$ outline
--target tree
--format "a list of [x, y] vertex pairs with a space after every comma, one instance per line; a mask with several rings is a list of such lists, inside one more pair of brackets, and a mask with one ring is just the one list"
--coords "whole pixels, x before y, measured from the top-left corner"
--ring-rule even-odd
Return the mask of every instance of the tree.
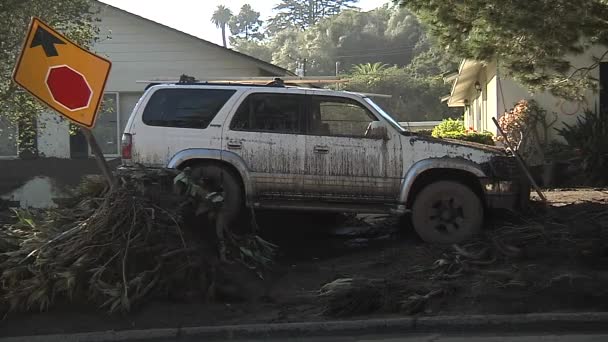
[[289, 27], [293, 26], [303, 30], [316, 24], [322, 19], [336, 15], [346, 8], [355, 8], [354, 4], [360, 0], [283, 0], [273, 9], [279, 13], [270, 20], [269, 29], [270, 33], [277, 33]]
[[20, 91], [12, 80], [11, 75], [23, 43], [31, 17], [37, 16], [61, 32], [81, 46], [88, 47], [95, 41], [99, 30], [96, 26], [95, 11], [88, 0], [56, 0], [51, 7], [46, 0], [31, 0], [27, 1], [13, 0], [5, 0], [0, 2], [0, 124], [13, 128], [18, 127], [19, 135], [15, 137], [22, 152], [29, 149], [34, 142], [36, 132], [35, 128], [37, 115], [42, 112], [43, 108], [39, 102], [27, 93]]
[[591, 70], [599, 66], [599, 62], [608, 57], [608, 53], [598, 56], [592, 65], [574, 70], [568, 59], [568, 54], [578, 54], [586, 51], [594, 44], [608, 45], [608, 0], [539, 0], [535, 1], [521, 0], [502, 1], [492, 0], [453, 0], [439, 1], [417, 0], [394, 0], [416, 14], [421, 21], [427, 25], [429, 35], [435, 39], [438, 46], [443, 47], [454, 56], [484, 61], [490, 61], [497, 58], [500, 66], [504, 67], [509, 75], [532, 90], [547, 90], [557, 96], [569, 99], [580, 98], [584, 90], [594, 87], [595, 82], [589, 75]]
[[378, 62], [371, 64], [373, 63], [358, 64], [353, 66], [352, 70], [352, 74], [355, 75], [370, 75], [379, 74], [388, 68], [389, 66], [380, 62]]
[[249, 3], [242, 6], [238, 15], [232, 17], [229, 23], [230, 30], [233, 36], [231, 39], [231, 43], [233, 42], [233, 38], [240, 38], [246, 40], [262, 40], [263, 34], [259, 32], [263, 22], [260, 19], [260, 13], [253, 10]]
[[248, 40], [241, 38], [231, 39], [231, 44], [234, 49], [242, 53], [270, 63], [272, 62], [272, 51], [270, 47], [268, 42], [262, 41]]
[[227, 47], [226, 32], [226, 27], [233, 16], [232, 11], [223, 5], [219, 5], [213, 14], [211, 18], [211, 22], [217, 26], [215, 27], [221, 28], [223, 44], [224, 47]]
[[440, 102], [439, 98], [449, 92], [449, 88], [440, 77], [435, 78], [431, 77], [425, 78], [414, 75], [409, 68], [395, 67], [390, 67], [373, 74], [354, 74], [347, 77], [348, 82], [344, 84], [344, 90], [392, 95], [390, 98], [372, 98], [390, 114], [399, 121], [416, 121], [439, 120], [449, 117], [455, 117], [462, 114], [459, 109], [448, 108], [446, 104]]

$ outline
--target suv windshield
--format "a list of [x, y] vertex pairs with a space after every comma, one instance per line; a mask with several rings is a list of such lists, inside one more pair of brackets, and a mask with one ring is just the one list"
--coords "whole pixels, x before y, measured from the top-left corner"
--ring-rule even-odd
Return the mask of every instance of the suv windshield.
[[400, 132], [406, 132], [406, 130], [394, 119], [377, 104], [374, 101], [367, 97], [364, 97], [365, 101], [369, 104], [385, 119], [396, 129]]

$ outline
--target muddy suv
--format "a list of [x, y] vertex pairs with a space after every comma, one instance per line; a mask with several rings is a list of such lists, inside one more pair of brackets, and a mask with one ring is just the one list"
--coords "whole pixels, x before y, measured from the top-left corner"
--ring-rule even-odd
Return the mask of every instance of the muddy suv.
[[529, 189], [522, 180], [513, 161], [504, 151], [479, 145], [441, 140], [415, 134], [404, 129], [370, 98], [362, 94], [317, 89], [277, 86], [207, 84], [163, 84], [150, 86], [137, 104], [127, 124], [122, 141], [122, 157], [125, 168], [138, 164], [148, 167], [191, 168], [192, 172], [220, 184], [225, 194], [224, 210], [228, 217], [237, 218], [245, 207], [253, 208], [345, 212], [410, 214], [414, 228], [424, 240], [436, 243], [456, 243], [469, 238], [482, 228], [485, 214], [489, 208], [515, 208], [529, 198]]

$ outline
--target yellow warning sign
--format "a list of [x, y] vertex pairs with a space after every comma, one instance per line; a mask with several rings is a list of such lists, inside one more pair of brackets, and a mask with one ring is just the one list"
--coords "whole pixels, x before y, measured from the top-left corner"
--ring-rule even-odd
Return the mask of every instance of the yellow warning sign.
[[74, 43], [37, 18], [33, 18], [20, 56], [16, 65], [13, 76], [15, 82], [47, 105], [75, 123], [90, 128], [94, 127], [96, 115], [100, 106], [105, 86], [111, 67], [111, 61], [92, 53]]

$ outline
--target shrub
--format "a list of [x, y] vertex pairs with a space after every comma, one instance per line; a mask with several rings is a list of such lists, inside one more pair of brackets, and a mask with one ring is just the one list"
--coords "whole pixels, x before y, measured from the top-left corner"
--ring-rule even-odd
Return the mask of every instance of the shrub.
[[473, 142], [495, 146], [492, 133], [488, 132], [473, 132], [467, 131], [462, 120], [448, 119], [444, 119], [441, 123], [434, 128], [432, 132], [432, 137], [440, 138], [460, 140]]
[[441, 138], [460, 140], [478, 143], [486, 145], [495, 146], [492, 133], [488, 132], [471, 132], [469, 133], [450, 133], [446, 134]]
[[439, 138], [445, 137], [446, 134], [452, 134], [461, 133], [465, 135], [466, 131], [463, 120], [454, 119], [449, 118], [443, 120], [439, 125], [435, 126], [432, 132], [432, 136]]
[[569, 125], [564, 123], [564, 127], [555, 131], [567, 141], [568, 145], [576, 149], [583, 160], [582, 166], [584, 171], [589, 175], [592, 182], [598, 182], [604, 184], [608, 182], [608, 112], [597, 114], [587, 110], [584, 115], [577, 118], [577, 122], [573, 125]]

